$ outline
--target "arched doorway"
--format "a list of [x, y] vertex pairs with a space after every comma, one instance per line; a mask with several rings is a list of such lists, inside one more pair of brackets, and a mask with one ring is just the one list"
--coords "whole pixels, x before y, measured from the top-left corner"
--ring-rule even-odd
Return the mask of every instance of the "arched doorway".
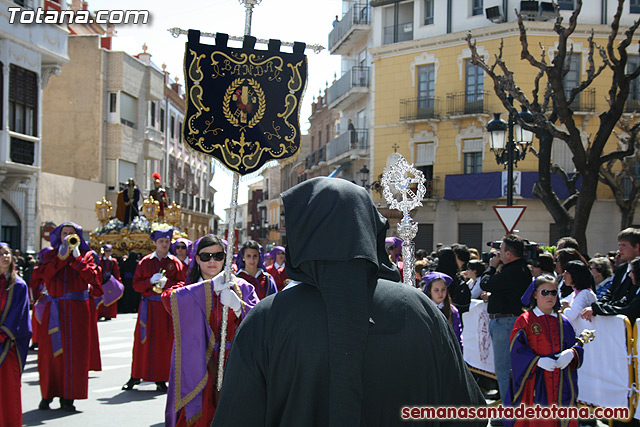
[[21, 227], [20, 218], [12, 207], [3, 199], [0, 214], [0, 240], [8, 244], [13, 249], [18, 249], [22, 250], [21, 245]]

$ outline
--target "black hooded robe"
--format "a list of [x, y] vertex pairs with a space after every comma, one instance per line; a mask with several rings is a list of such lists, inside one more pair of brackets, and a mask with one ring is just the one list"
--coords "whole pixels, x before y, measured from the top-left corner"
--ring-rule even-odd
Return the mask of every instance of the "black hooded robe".
[[[389, 223], [378, 213], [365, 189], [340, 179], [318, 178], [306, 181], [283, 194], [288, 232], [287, 272], [291, 278], [303, 283], [265, 299], [253, 309], [237, 330], [225, 372], [221, 396], [212, 426], [345, 426], [384, 426], [404, 425], [402, 407], [485, 406], [485, 400], [466, 366], [451, 326], [433, 303], [421, 291], [400, 284], [398, 271], [389, 262], [384, 250], [384, 239]], [[470, 425], [486, 425], [487, 420], [481, 420]], [[460, 424], [458, 419], [448, 425]]]

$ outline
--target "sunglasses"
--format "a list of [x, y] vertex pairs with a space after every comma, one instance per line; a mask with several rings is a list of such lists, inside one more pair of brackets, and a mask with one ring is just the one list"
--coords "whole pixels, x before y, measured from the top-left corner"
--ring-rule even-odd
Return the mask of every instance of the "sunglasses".
[[386, 246], [385, 249], [388, 250], [394, 250], [395, 248], [395, 246]]
[[184, 245], [178, 245], [174, 248], [179, 249], [186, 249], [188, 248]]
[[223, 261], [225, 257], [225, 253], [226, 252], [222, 251], [221, 252], [211, 253], [198, 253], [197, 255], [200, 259], [203, 262], [207, 262], [213, 258], [216, 261]]
[[558, 291], [556, 290], [552, 290], [542, 289], [544, 290], [540, 290], [541, 297], [542, 296], [549, 296], [547, 295], [557, 296]]

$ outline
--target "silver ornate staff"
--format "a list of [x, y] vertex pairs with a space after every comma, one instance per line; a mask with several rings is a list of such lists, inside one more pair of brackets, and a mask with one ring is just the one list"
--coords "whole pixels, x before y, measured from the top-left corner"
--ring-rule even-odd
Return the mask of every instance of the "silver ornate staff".
[[[421, 201], [426, 193], [424, 174], [408, 163], [404, 157], [400, 156], [399, 160], [390, 167], [383, 175], [381, 182], [384, 197], [390, 208], [399, 210], [403, 213], [403, 217], [397, 227], [399, 236], [403, 241], [402, 250], [403, 264], [403, 283], [415, 287], [415, 244], [413, 240], [418, 232], [418, 224], [410, 217], [410, 211], [417, 207], [422, 205]], [[417, 192], [411, 189], [412, 184], [417, 184]], [[398, 200], [394, 195], [394, 191], [402, 198]]]

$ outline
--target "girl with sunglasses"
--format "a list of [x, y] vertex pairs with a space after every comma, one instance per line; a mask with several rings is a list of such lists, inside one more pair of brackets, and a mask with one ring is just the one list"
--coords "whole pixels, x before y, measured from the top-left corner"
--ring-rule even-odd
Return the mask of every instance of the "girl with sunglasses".
[[[522, 403], [528, 407], [538, 404], [545, 407], [553, 405], [565, 407], [575, 406], [578, 393], [577, 370], [583, 361], [583, 350], [581, 344], [576, 344], [575, 333], [571, 323], [566, 317], [559, 313], [557, 282], [552, 275], [543, 274], [535, 278], [521, 299], [523, 304], [528, 305], [529, 309], [517, 318], [511, 333], [511, 355], [512, 373], [508, 393], [504, 400], [505, 406], [518, 406]], [[566, 424], [566, 420], [516, 419], [506, 420], [505, 425], [546, 427], [566, 425], [573, 427], [578, 427], [576, 418]]]
[[249, 240], [243, 244], [242, 248], [239, 250], [236, 263], [238, 268], [237, 276], [245, 280], [254, 286], [257, 296], [261, 300], [272, 294], [277, 292], [276, 282], [272, 276], [266, 272], [266, 267], [264, 264], [264, 250], [262, 246], [253, 240]]
[[[257, 304], [259, 300], [252, 285], [241, 278], [233, 277], [231, 282], [224, 282], [224, 269], [226, 257], [226, 242], [213, 235], [209, 234], [197, 240], [193, 245], [186, 286], [177, 285], [164, 291], [162, 295], [163, 305], [173, 316], [174, 344], [165, 417], [166, 426], [210, 426], [217, 406], [218, 394], [216, 390], [221, 325], [223, 317], [223, 306], [229, 307], [225, 351], [227, 357], [237, 328], [251, 308]], [[176, 359], [180, 361], [180, 365], [175, 364]]]
[[183, 238], [178, 238], [171, 246], [170, 250], [172, 254], [176, 256], [183, 264], [185, 268], [188, 268], [190, 261], [188, 254], [189, 249], [192, 243], [189, 239]]
[[573, 324], [580, 316], [580, 314], [584, 308], [590, 307], [592, 303], [596, 302], [597, 298], [592, 288], [595, 288], [595, 280], [588, 266], [581, 261], [574, 260], [567, 263], [563, 274], [564, 283], [569, 286], [574, 290], [569, 296], [561, 301], [562, 308], [561, 311]]

